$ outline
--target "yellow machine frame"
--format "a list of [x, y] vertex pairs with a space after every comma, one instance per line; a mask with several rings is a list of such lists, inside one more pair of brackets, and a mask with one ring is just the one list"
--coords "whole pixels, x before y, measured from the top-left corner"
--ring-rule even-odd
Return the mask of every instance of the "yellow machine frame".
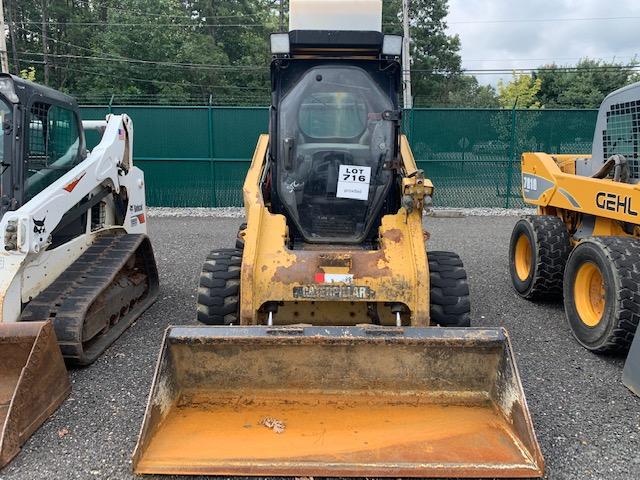
[[[395, 318], [389, 307], [390, 303], [403, 305], [402, 321], [404, 325], [430, 326], [429, 273], [422, 222], [424, 198], [433, 194], [433, 184], [418, 170], [406, 136], [401, 136], [401, 159], [403, 173], [403, 196], [411, 197], [413, 206], [401, 208], [397, 214], [384, 216], [379, 230], [379, 250], [364, 250], [355, 246], [313, 245], [306, 249], [293, 251], [287, 248], [288, 229], [284, 215], [270, 213], [261, 193], [260, 181], [266, 163], [269, 135], [261, 135], [243, 189], [248, 228], [241, 233], [244, 239], [244, 249], [241, 275], [240, 324], [245, 325], [266, 324], [267, 314], [263, 307], [269, 302], [278, 302], [277, 324], [301, 323], [302, 319], [312, 320], [316, 324], [345, 324], [345, 317], [355, 324], [370, 323], [368, 304], [376, 304], [381, 324], [395, 324]], [[352, 274], [353, 284], [340, 283], [320, 286], [313, 281], [317, 273]], [[316, 308], [316, 302], [323, 302], [322, 308]]]
[[[575, 232], [581, 225], [582, 219], [579, 214], [590, 215], [596, 218], [590, 236], [623, 236], [640, 237], [640, 185], [617, 182], [609, 179], [599, 179], [576, 175], [576, 161], [590, 157], [585, 155], [551, 155], [544, 153], [524, 153], [522, 157], [522, 189], [525, 202], [538, 206], [539, 213], [543, 215], [557, 215], [561, 217], [571, 232]], [[622, 223], [634, 224], [633, 232], [623, 229]]]

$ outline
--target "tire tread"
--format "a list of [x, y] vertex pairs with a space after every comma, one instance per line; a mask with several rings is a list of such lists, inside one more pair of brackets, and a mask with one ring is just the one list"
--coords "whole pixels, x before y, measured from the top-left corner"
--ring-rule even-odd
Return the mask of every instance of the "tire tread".
[[242, 262], [242, 251], [238, 249], [223, 249], [212, 251], [207, 257], [203, 266], [199, 281], [197, 317], [199, 322], [209, 325], [228, 325], [237, 322], [240, 293], [240, 270]]
[[456, 253], [435, 251], [427, 253], [430, 273], [430, 313], [432, 322], [443, 327], [470, 327], [470, 302], [467, 275], [460, 257]]

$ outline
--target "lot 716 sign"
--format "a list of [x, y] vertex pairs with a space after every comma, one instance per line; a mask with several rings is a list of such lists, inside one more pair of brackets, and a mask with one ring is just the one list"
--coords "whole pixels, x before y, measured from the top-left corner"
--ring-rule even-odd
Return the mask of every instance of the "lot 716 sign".
[[368, 200], [371, 171], [371, 167], [366, 166], [340, 165], [339, 172], [339, 176], [336, 195], [339, 198], [349, 198], [359, 200]]

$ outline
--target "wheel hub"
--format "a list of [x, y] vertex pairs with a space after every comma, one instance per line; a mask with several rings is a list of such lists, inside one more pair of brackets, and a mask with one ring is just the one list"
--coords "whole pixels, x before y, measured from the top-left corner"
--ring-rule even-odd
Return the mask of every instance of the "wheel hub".
[[530, 274], [532, 263], [532, 251], [530, 242], [527, 236], [521, 233], [516, 243], [515, 250], [515, 267], [517, 275], [521, 281], [526, 281]]
[[593, 263], [588, 262], [582, 265], [578, 270], [575, 283], [574, 294], [576, 309], [581, 320], [584, 324], [590, 327], [596, 327], [601, 321], [604, 314], [606, 303], [606, 292], [602, 274], [599, 268]]

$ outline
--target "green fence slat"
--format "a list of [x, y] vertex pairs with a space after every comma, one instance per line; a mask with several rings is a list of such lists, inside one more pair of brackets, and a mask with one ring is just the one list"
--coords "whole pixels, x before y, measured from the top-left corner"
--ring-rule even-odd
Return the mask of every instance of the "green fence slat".
[[[404, 114], [403, 127], [411, 139], [412, 148], [418, 164], [435, 185], [434, 205], [449, 207], [520, 207], [524, 205], [520, 195], [520, 155], [526, 151], [542, 151], [550, 153], [590, 153], [597, 114], [597, 110], [518, 110], [513, 112], [509, 109], [415, 109]], [[154, 206], [242, 206], [242, 185], [259, 135], [268, 131], [268, 108], [244, 107], [172, 106], [137, 106], [113, 106], [113, 113], [127, 113], [134, 122], [134, 161], [145, 171], [148, 203]], [[83, 119], [103, 119], [109, 110], [108, 106], [81, 106]], [[92, 149], [98, 141], [97, 133], [90, 131], [87, 135], [87, 146]]]

